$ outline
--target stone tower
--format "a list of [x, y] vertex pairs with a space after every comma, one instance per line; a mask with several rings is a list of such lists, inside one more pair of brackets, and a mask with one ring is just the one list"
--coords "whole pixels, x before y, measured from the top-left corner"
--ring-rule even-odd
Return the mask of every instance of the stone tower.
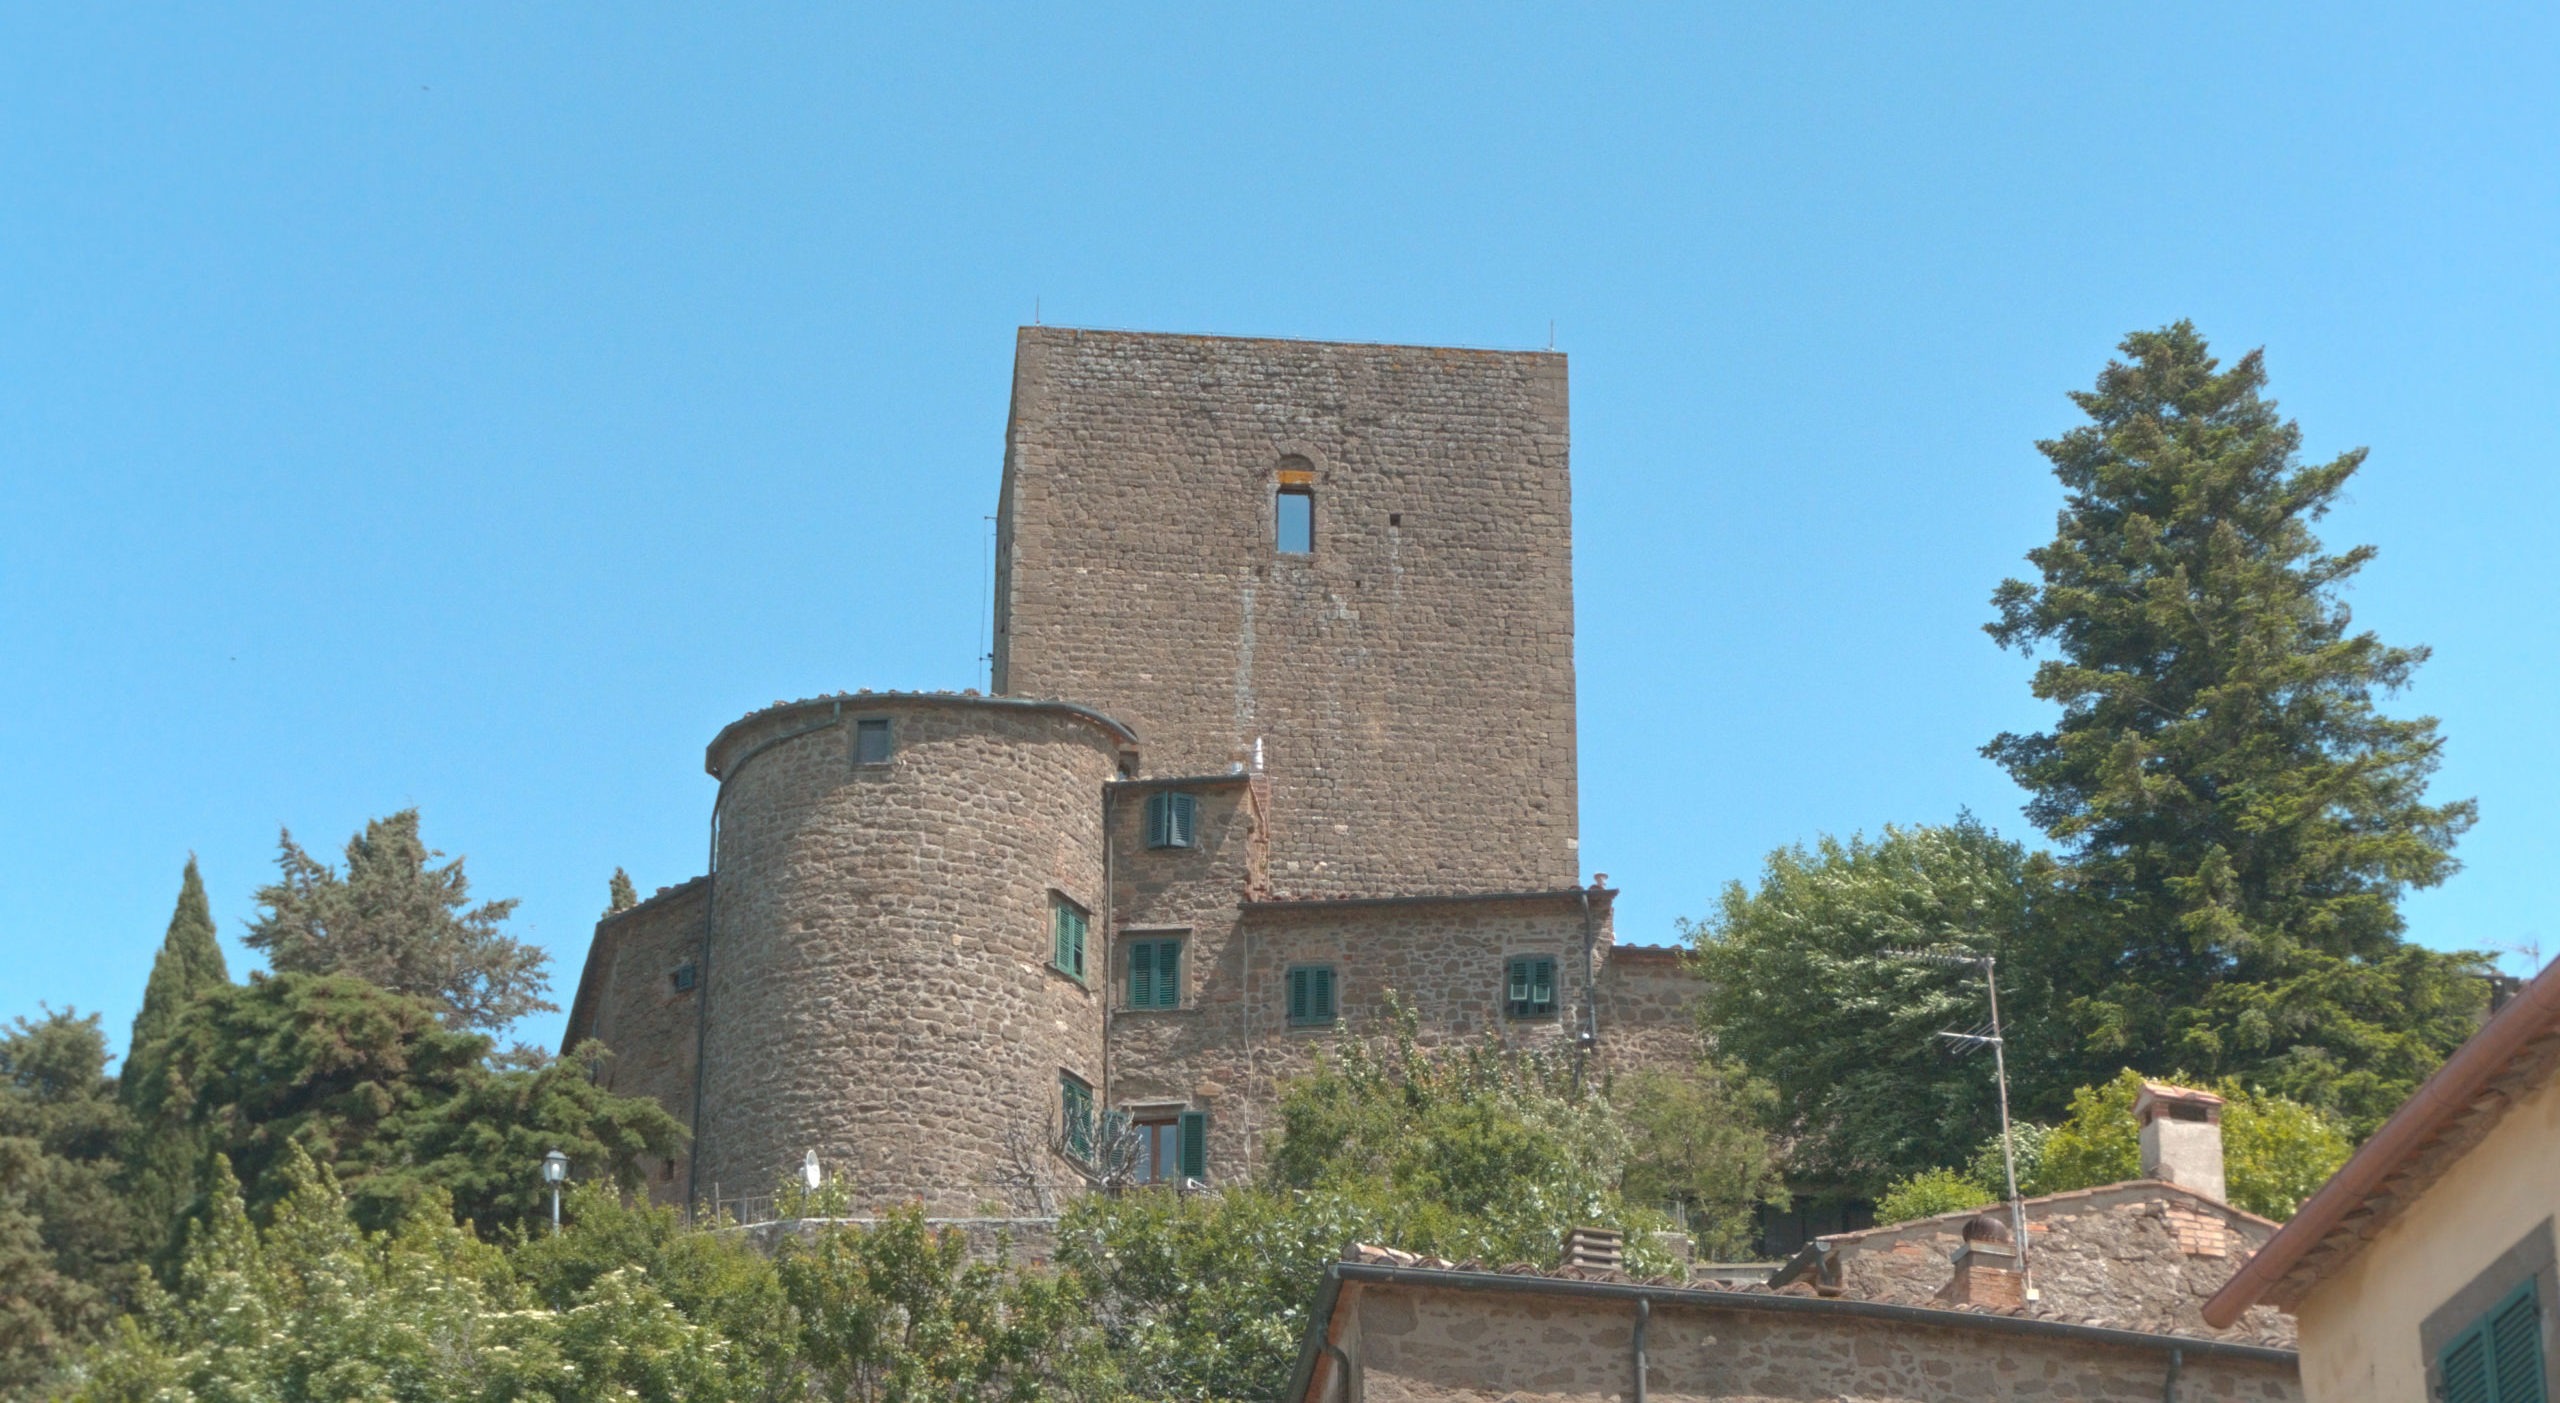
[[1031, 328], [1020, 331], [999, 511], [993, 687], [1001, 694], [1077, 699], [1131, 723], [1157, 776], [1265, 770], [1275, 793], [1270, 846], [1272, 881], [1281, 888], [1363, 895], [1563, 888], [1579, 882], [1566, 364], [1562, 355]]

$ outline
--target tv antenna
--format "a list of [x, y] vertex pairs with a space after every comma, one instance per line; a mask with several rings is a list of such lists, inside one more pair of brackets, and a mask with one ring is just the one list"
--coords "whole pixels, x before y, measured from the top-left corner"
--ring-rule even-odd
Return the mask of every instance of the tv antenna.
[[1888, 948], [1881, 953], [1887, 958], [1947, 968], [1978, 970], [1986, 982], [1989, 1020], [1968, 1031], [1941, 1030], [1933, 1036], [1948, 1041], [1951, 1054], [1962, 1057], [1987, 1046], [1993, 1051], [1998, 1092], [2007, 1198], [2024, 1286], [2030, 1300], [2035, 1298], [2027, 1227], [2017, 1181], [2014, 1143], [2005, 1066], [2005, 1042], [2002, 1035], [1996, 983], [1996, 957], [1944, 946], [1914, 949]]

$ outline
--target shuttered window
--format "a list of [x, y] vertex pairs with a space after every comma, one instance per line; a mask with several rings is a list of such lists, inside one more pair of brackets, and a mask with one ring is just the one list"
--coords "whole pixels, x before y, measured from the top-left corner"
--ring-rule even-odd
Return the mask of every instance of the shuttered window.
[[1089, 1160], [1093, 1154], [1094, 1131], [1093, 1099], [1090, 1086], [1081, 1079], [1062, 1071], [1060, 1079], [1062, 1136], [1063, 1147], [1068, 1154], [1080, 1160]]
[[1135, 1009], [1179, 1008], [1182, 994], [1181, 972], [1183, 941], [1176, 937], [1127, 941], [1128, 1007]]
[[2541, 1343], [2542, 1330], [2536, 1280], [2529, 1278], [2512, 1293], [2444, 1346], [2437, 1358], [2442, 1403], [2543, 1403], [2545, 1396], [2545, 1367]]
[[856, 747], [855, 760], [858, 765], [886, 765], [891, 758], [892, 742], [891, 720], [885, 718], [867, 718], [856, 721]]
[[1332, 966], [1296, 966], [1287, 971], [1287, 1019], [1291, 1025], [1322, 1025], [1336, 1022], [1335, 971]]
[[1086, 952], [1088, 917], [1083, 909], [1062, 895], [1053, 894], [1053, 944], [1052, 963], [1055, 968], [1081, 981], [1086, 978]]
[[1146, 806], [1146, 845], [1150, 848], [1190, 848], [1196, 843], [1196, 797], [1188, 793], [1162, 791], [1149, 796]]
[[1555, 959], [1542, 956], [1523, 956], [1510, 959], [1507, 972], [1506, 1010], [1509, 1017], [1526, 1018], [1550, 1016], [1555, 1012]]

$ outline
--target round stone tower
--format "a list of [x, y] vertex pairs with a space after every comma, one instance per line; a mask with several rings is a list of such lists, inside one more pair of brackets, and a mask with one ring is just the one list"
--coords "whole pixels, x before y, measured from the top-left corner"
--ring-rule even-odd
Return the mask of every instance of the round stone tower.
[[920, 1198], [934, 1213], [963, 1214], [1019, 1198], [1020, 1149], [1061, 1124], [1062, 1079], [1100, 1086], [1103, 1054], [1104, 791], [1136, 744], [1121, 722], [1074, 704], [940, 694], [860, 694], [773, 706], [730, 725], [709, 745], [706, 767], [720, 781], [690, 1198], [769, 1193], [814, 1151], [829, 1174], [852, 1184], [860, 1208]]

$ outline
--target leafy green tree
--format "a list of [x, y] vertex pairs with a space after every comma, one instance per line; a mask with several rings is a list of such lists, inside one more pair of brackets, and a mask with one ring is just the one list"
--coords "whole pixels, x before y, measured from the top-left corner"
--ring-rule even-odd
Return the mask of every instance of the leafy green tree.
[[1004, 1260], [972, 1262], [963, 1232], [927, 1226], [920, 1207], [896, 1208], [875, 1226], [820, 1224], [807, 1238], [786, 1238], [776, 1249], [776, 1269], [798, 1325], [798, 1354], [822, 1397], [912, 1403], [954, 1398], [1020, 1400], [1110, 1399], [1119, 1396], [1118, 1378], [1080, 1279], [1071, 1274], [1013, 1272]]
[[2189, 322], [2129, 336], [2092, 391], [2072, 396], [2091, 422], [2039, 445], [2068, 493], [2055, 540], [2029, 554], [2040, 578], [2004, 582], [1988, 632], [2005, 648], [2055, 650], [2034, 672], [2034, 694], [2063, 708], [2051, 731], [1997, 736], [1984, 750], [2032, 795], [2027, 814], [2066, 850], [2077, 966], [2069, 1012], [2076, 1041], [2098, 1056], [2242, 1076], [2371, 1129], [2470, 1031], [2482, 998], [2478, 955], [2424, 953], [2403, 943], [2398, 897], [2454, 873], [2453, 843], [2475, 818], [2471, 801], [2429, 804], [2424, 791], [2443, 749], [2433, 718], [2391, 719], [2375, 701], [2406, 686], [2428, 653], [2355, 630], [2340, 591], [2374, 555], [2370, 545], [2327, 554], [2311, 530], [2366, 458], [2363, 449], [2305, 465], [2298, 426], [2278, 416], [2258, 351], [2223, 369]]
[[609, 881], [609, 902], [605, 915], [609, 916], [635, 907], [638, 903], [636, 888], [625, 870], [618, 866]]
[[348, 977], [283, 974], [202, 995], [180, 1020], [168, 1043], [168, 1094], [150, 1109], [154, 1125], [200, 1129], [241, 1173], [251, 1209], [264, 1214], [290, 1187], [277, 1168], [298, 1153], [327, 1165], [352, 1197], [359, 1220], [379, 1229], [398, 1221], [431, 1195], [449, 1196], [454, 1209], [488, 1232], [541, 1215], [548, 1204], [533, 1170], [548, 1149], [562, 1149], [580, 1172], [636, 1189], [645, 1159], [675, 1154], [682, 1130], [654, 1101], [606, 1093], [592, 1078], [603, 1048], [591, 1043], [540, 1069], [493, 1068], [489, 1038], [444, 1026], [436, 1005]]
[[1887, 1188], [1876, 1204], [1876, 1221], [1881, 1225], [1985, 1207], [2002, 1201], [2000, 1192], [1967, 1172], [1951, 1169], [1931, 1169], [1897, 1180]]
[[1785, 1206], [1789, 1198], [1781, 1180], [1781, 1155], [1764, 1127], [1775, 1109], [1775, 1090], [1731, 1065], [1704, 1059], [1688, 1069], [1647, 1069], [1616, 1080], [1608, 1092], [1628, 1128], [1632, 1143], [1621, 1186], [1623, 1198], [1638, 1205], [1678, 1205], [1684, 1213], [1696, 1253], [1711, 1260], [1741, 1260], [1754, 1249], [1759, 1205]]
[[675, 1310], [637, 1269], [610, 1270], [586, 1285], [566, 1308], [544, 1309], [528, 1298], [498, 1250], [457, 1227], [437, 1203], [379, 1233], [362, 1227], [328, 1170], [301, 1153], [291, 1147], [275, 1170], [284, 1190], [267, 1225], [257, 1226], [225, 1161], [217, 1159], [209, 1212], [192, 1240], [174, 1291], [155, 1294], [88, 1368], [73, 1397], [93, 1403], [151, 1403], [170, 1398], [312, 1400], [379, 1398], [434, 1403], [511, 1399], [583, 1403], [714, 1403], [748, 1396], [731, 1375], [725, 1341]]
[[[2210, 1088], [2223, 1097], [2222, 1139], [2228, 1202], [2237, 1207], [2281, 1222], [2345, 1162], [2354, 1145], [2333, 1119], [2287, 1098], [2255, 1091], [2227, 1077]], [[2139, 1133], [2132, 1113], [2144, 1077], [2128, 1068], [2109, 1081], [2081, 1089], [2074, 1097], [2070, 1116], [2052, 1131], [2028, 1192], [2039, 1194], [2061, 1192], [2140, 1177]]]
[[97, 1337], [117, 1312], [130, 1303], [139, 1280], [140, 1228], [129, 1204], [116, 1190], [131, 1123], [105, 1070], [106, 1050], [98, 1016], [50, 1010], [42, 1020], [17, 1019], [0, 1037], [0, 1388], [26, 1388], [55, 1372], [80, 1345]]
[[1460, 1261], [1553, 1264], [1569, 1228], [1585, 1224], [1626, 1232], [1632, 1271], [1664, 1273], [1672, 1265], [1653, 1236], [1668, 1220], [1630, 1204], [1618, 1186], [1629, 1165], [1630, 1137], [1609, 1095], [1576, 1082], [1563, 1058], [1480, 1047], [1420, 1048], [1402, 1012], [1387, 1037], [1352, 1047], [1284, 1088], [1276, 1143], [1261, 1182], [1190, 1196], [1158, 1188], [1084, 1198], [1069, 1207], [1060, 1227], [1059, 1260], [1090, 1287], [1131, 1393], [1150, 1398], [1277, 1399], [1322, 1275], [1347, 1245], [1362, 1241]]
[[1705, 986], [1700, 1018], [1712, 1046], [1774, 1088], [1773, 1127], [1792, 1146], [1789, 1169], [1799, 1186], [1872, 1196], [1900, 1177], [1962, 1160], [1998, 1123], [1997, 1088], [1986, 1058], [1950, 1058], [1937, 1032], [1972, 1028], [1988, 1018], [1980, 975], [1892, 958], [1894, 950], [1938, 947], [1997, 956], [2014, 1094], [2023, 1109], [2046, 1097], [2057, 1106], [2072, 1082], [2043, 1031], [2055, 1002], [2041, 908], [2048, 874], [2020, 848], [1967, 817], [1950, 826], [1887, 827], [1879, 838], [1823, 839], [1813, 848], [1789, 847], [1771, 853], [1756, 891], [1731, 882], [1714, 919], [1686, 927]]
[[306, 853], [286, 831], [280, 838], [279, 879], [256, 893], [263, 910], [248, 930], [247, 944], [263, 953], [277, 973], [352, 975], [398, 993], [435, 1001], [441, 1017], [455, 1029], [502, 1030], [530, 1011], [557, 1011], [546, 999], [548, 954], [503, 933], [517, 902], [507, 899], [471, 905], [463, 858], [432, 866], [442, 853], [427, 847], [420, 836], [418, 811], [409, 809], [369, 822], [345, 847], [345, 875]]

